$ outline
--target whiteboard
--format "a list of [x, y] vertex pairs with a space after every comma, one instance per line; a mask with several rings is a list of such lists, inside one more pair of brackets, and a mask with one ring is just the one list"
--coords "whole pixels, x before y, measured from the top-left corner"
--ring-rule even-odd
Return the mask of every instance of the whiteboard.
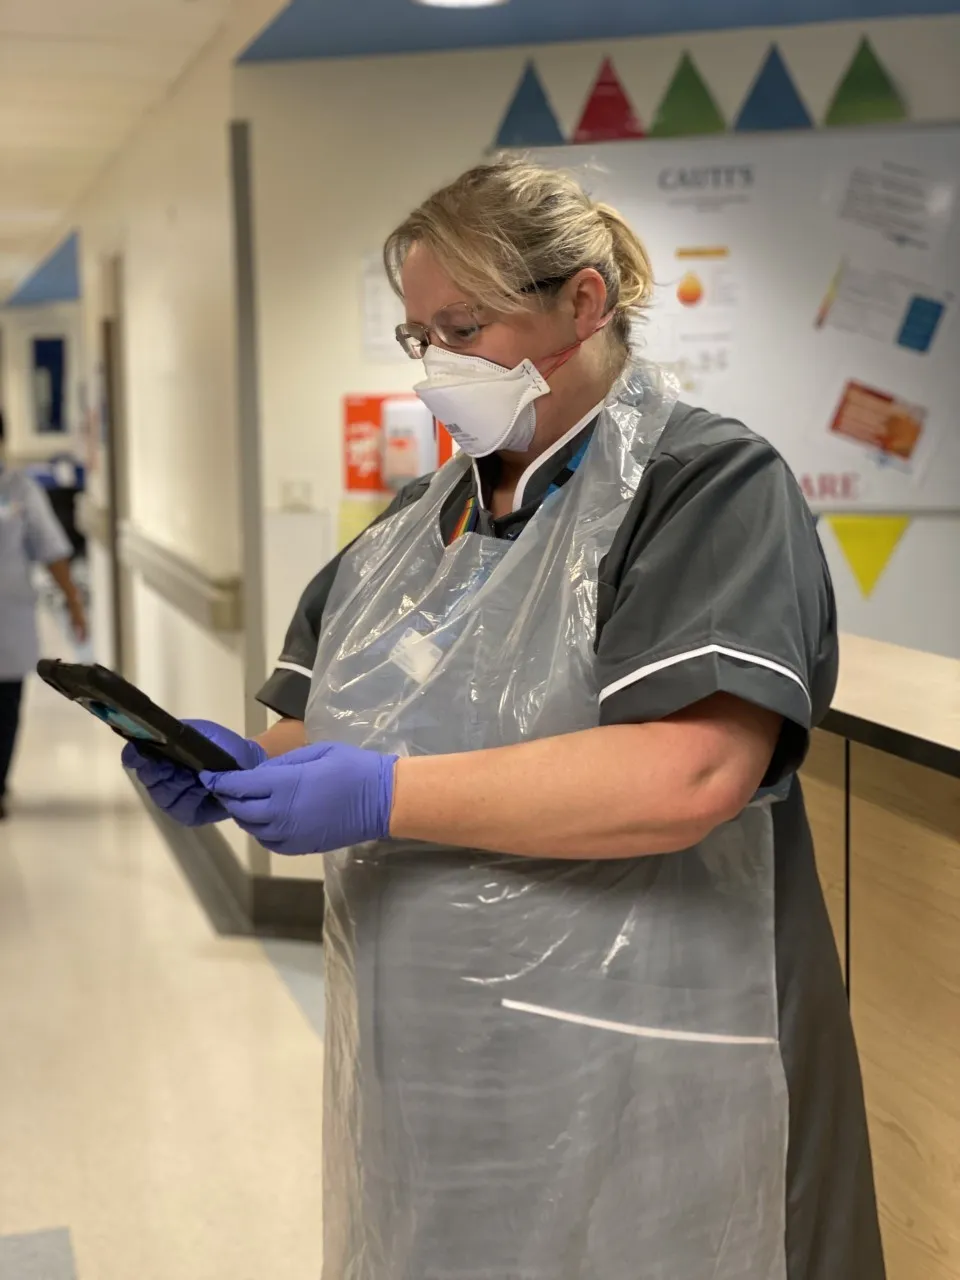
[[800, 479], [815, 510], [960, 511], [960, 295], [960, 127], [898, 127], [881, 129], [593, 144], [539, 153], [545, 162], [570, 168], [595, 198], [607, 201], [627, 217], [650, 251], [657, 282], [656, 300], [638, 337], [646, 354], [674, 368], [682, 379], [682, 400], [739, 418], [778, 447]]

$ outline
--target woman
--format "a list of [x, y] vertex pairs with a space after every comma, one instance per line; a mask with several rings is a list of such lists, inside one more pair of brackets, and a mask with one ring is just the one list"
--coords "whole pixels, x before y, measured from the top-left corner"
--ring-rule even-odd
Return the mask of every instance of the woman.
[[44, 564], [63, 594], [77, 642], [85, 641], [87, 629], [84, 608], [70, 571], [71, 543], [57, 519], [45, 491], [24, 473], [4, 466], [3, 425], [0, 420], [0, 822], [6, 818], [6, 789], [18, 733], [24, 680], [35, 668], [38, 656], [35, 591], [32, 580], [33, 564]]
[[630, 355], [630, 325], [650, 298], [651, 266], [627, 223], [562, 174], [512, 159], [479, 166], [427, 200], [388, 238], [385, 261], [408, 312], [397, 337], [426, 370], [417, 391], [465, 452], [401, 494], [389, 512], [308, 586], [262, 700], [284, 718], [256, 744], [207, 723], [205, 732], [240, 757], [240, 772], [194, 780], [126, 753], [159, 804], [186, 823], [231, 818], [280, 853], [343, 850], [328, 859], [325, 1277], [345, 1280], [881, 1280], [883, 1273], [860, 1080], [837, 956], [820, 892], [796, 769], [834, 690], [837, 656], [833, 594], [811, 518], [792, 474], [768, 443], [736, 422], [678, 403], [672, 382]]

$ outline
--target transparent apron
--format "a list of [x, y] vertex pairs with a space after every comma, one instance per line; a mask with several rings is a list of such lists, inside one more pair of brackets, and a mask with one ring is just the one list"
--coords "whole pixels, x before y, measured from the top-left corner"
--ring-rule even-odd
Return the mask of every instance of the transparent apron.
[[[783, 1280], [787, 1096], [778, 1044], [774, 948], [772, 824], [769, 801], [756, 804], [687, 853], [631, 860], [579, 862], [499, 856], [463, 848], [389, 841], [327, 857], [324, 1280]], [[612, 391], [581, 466], [512, 542], [469, 533], [445, 547], [438, 516], [469, 462], [460, 456], [439, 471], [422, 499], [365, 534], [342, 562], [326, 611], [306, 720], [309, 740], [336, 740], [399, 754], [448, 753], [503, 746], [598, 725], [598, 698], [593, 659], [598, 571], [675, 401], [675, 390], [657, 371], [635, 364]]]

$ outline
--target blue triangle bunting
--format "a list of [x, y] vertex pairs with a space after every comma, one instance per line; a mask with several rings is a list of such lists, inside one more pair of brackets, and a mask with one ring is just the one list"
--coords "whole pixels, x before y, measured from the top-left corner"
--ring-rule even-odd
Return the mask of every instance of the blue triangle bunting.
[[768, 55], [749, 92], [734, 126], [735, 131], [747, 132], [812, 128], [813, 121], [796, 87], [777, 45], [772, 44]]
[[495, 146], [502, 148], [518, 148], [563, 145], [565, 140], [534, 65], [531, 60], [526, 66], [523, 75], [498, 131]]

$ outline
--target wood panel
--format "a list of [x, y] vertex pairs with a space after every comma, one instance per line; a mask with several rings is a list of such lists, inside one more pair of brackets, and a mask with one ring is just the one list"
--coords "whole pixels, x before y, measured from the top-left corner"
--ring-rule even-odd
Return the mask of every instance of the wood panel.
[[845, 762], [845, 741], [836, 735], [816, 730], [811, 739], [810, 749], [800, 776], [813, 838], [818, 869], [842, 964], [846, 966], [846, 937]]
[[851, 1003], [864, 1074], [889, 1275], [889, 1280], [960, 1280], [960, 781], [857, 744], [851, 745], [850, 878], [851, 936], [850, 967]]
[[960, 752], [960, 660], [845, 633], [840, 636], [840, 665], [838, 685], [832, 704], [832, 710]]

